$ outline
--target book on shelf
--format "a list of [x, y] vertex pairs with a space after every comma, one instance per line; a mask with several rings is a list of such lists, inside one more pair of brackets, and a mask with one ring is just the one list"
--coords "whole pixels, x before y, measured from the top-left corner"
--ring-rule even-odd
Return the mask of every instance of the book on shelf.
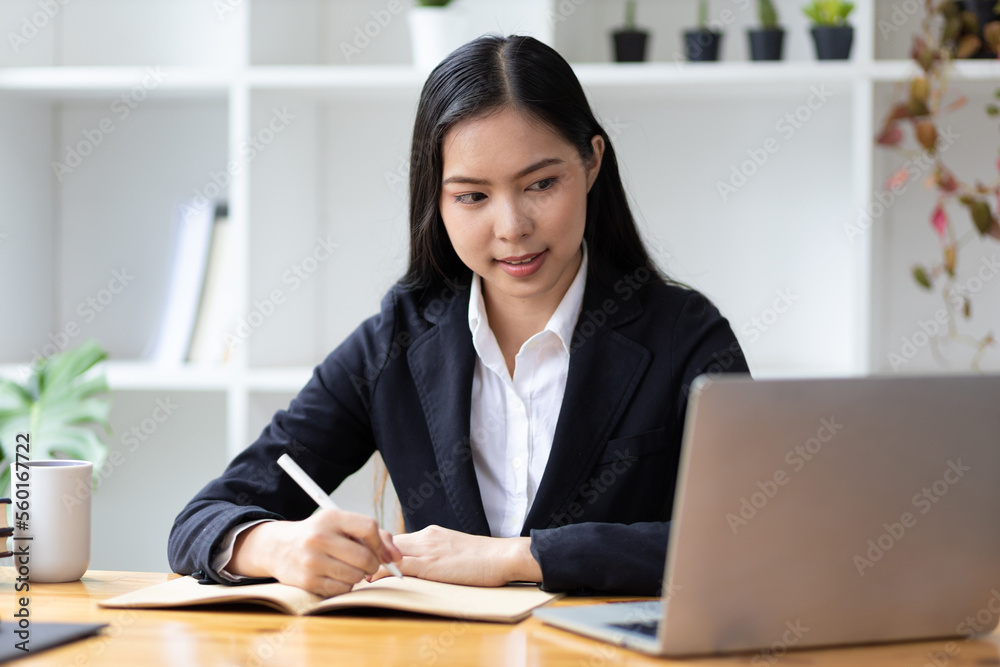
[[366, 609], [383, 609], [469, 620], [514, 623], [527, 617], [533, 609], [557, 599], [561, 595], [541, 591], [535, 584], [513, 585], [491, 588], [449, 584], [408, 577], [401, 578], [387, 577], [370, 583], [361, 581], [349, 592], [327, 599], [296, 587], [279, 583], [268, 583], [233, 586], [217, 585], [203, 585], [189, 575], [98, 602], [99, 606], [113, 608], [167, 608], [225, 604], [253, 604], [291, 615], [311, 615], [339, 611]]
[[232, 228], [228, 215], [228, 207], [221, 202], [215, 209], [206, 268], [192, 336], [186, 360], [195, 363], [222, 364], [229, 361], [228, 348], [226, 338], [237, 318], [237, 304], [233, 296], [236, 289], [237, 261]]
[[174, 219], [173, 236], [168, 283], [161, 322], [147, 357], [156, 364], [173, 365], [182, 363], [187, 355], [203, 286], [211, 239], [215, 207], [213, 203], [203, 199], [183, 201], [177, 208]]

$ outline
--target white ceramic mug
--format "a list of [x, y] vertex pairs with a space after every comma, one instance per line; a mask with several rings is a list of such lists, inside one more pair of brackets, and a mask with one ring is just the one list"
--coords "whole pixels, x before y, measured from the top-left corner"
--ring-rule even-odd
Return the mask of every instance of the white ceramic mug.
[[11, 463], [11, 486], [10, 495], [13, 507], [14, 536], [10, 547], [14, 554], [14, 568], [20, 572], [27, 566], [29, 582], [53, 583], [76, 581], [86, 572], [90, 561], [91, 525], [92, 462], [77, 460], [40, 460]]

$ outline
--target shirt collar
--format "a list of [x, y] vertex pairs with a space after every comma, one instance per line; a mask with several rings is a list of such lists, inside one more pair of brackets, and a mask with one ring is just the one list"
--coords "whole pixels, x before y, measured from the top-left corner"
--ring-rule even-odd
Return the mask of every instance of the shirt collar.
[[[543, 330], [552, 332], [558, 336], [567, 352], [570, 350], [570, 344], [582, 306], [588, 266], [588, 253], [585, 241], [582, 245], [582, 258], [580, 266], [572, 283]], [[493, 335], [488, 323], [481, 287], [481, 277], [474, 273], [471, 285], [468, 316], [470, 329], [475, 347], [480, 356], [484, 358], [485, 344], [486, 340]]]

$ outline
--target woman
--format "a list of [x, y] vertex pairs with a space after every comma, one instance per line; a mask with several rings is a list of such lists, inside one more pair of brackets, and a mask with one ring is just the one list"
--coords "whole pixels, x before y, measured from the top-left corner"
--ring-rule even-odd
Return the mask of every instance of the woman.
[[[411, 248], [408, 272], [384, 298], [380, 313], [364, 323], [324, 361], [286, 411], [279, 411], [259, 439], [187, 505], [171, 530], [169, 553], [172, 568], [221, 583], [272, 577], [326, 596], [344, 592], [363, 578], [384, 575], [379, 563], [394, 561], [406, 575], [465, 584], [498, 585], [517, 580], [539, 582], [547, 589], [659, 595], [688, 388], [700, 373], [747, 372], [747, 365], [728, 323], [701, 294], [662, 279], [641, 241], [624, 193], [613, 147], [593, 114], [571, 67], [555, 51], [530, 37], [483, 37], [456, 50], [431, 73], [422, 91], [413, 134], [410, 189]], [[366, 462], [379, 450], [401, 502], [407, 533], [393, 537], [362, 515], [332, 510], [319, 511], [274, 462], [286, 451], [328, 491]]]

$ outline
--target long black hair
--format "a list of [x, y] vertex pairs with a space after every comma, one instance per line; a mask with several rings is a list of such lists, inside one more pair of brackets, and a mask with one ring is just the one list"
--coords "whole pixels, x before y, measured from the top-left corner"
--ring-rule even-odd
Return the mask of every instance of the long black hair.
[[533, 38], [524, 36], [483, 36], [456, 49], [431, 72], [421, 92], [414, 126], [410, 165], [410, 245], [409, 266], [402, 282], [412, 287], [425, 287], [442, 280], [452, 282], [471, 273], [459, 258], [448, 237], [439, 209], [443, 166], [442, 141], [448, 130], [461, 121], [510, 107], [544, 122], [578, 150], [585, 164], [595, 157], [591, 140], [597, 134], [604, 139], [605, 147], [600, 171], [587, 196], [585, 235], [590, 273], [609, 284], [644, 267], [655, 280], [663, 280], [641, 240], [624, 191], [615, 154], [610, 139], [593, 114], [583, 90], [570, 65], [554, 49]]

